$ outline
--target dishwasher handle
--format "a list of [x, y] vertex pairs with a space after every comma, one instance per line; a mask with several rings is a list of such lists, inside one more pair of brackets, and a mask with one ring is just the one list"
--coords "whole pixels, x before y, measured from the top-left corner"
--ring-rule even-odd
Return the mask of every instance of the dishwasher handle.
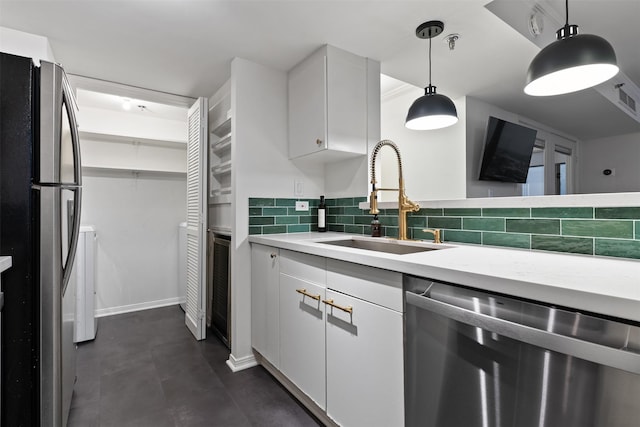
[[405, 292], [406, 303], [460, 322], [519, 341], [602, 365], [608, 366], [640, 375], [640, 354], [610, 347], [539, 329], [476, 312], [409, 292]]

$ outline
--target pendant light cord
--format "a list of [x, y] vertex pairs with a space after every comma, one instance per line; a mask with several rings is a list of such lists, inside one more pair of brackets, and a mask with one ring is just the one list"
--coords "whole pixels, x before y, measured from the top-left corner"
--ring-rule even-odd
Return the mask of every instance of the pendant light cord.
[[565, 26], [566, 26], [570, 25], [568, 24], [569, 20], [568, 15], [569, 13], [568, 0], [566, 0], [565, 3], [565, 13], [566, 19]]
[[432, 38], [430, 36], [429, 41], [429, 86], [431, 86], [431, 62], [432, 64], [431, 57], [431, 42]]

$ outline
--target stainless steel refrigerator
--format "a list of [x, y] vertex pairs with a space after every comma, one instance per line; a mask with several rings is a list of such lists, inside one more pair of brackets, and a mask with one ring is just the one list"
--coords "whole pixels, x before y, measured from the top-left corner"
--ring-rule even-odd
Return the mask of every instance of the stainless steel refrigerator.
[[73, 342], [75, 299], [73, 286], [68, 286], [78, 238], [80, 219], [81, 187], [80, 153], [75, 111], [75, 99], [62, 68], [58, 65], [42, 61], [38, 67], [31, 59], [2, 53], [0, 57], [0, 254], [13, 257], [13, 266], [4, 273], [1, 284], [4, 297], [1, 342], [2, 357], [1, 424], [5, 426], [66, 426], [75, 378], [75, 346]]

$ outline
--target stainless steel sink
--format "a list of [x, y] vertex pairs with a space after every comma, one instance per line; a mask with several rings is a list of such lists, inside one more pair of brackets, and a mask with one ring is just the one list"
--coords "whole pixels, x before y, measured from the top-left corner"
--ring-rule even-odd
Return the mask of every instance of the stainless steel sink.
[[407, 243], [399, 243], [399, 241], [387, 240], [377, 240], [379, 241], [360, 239], [350, 239], [317, 242], [320, 243], [337, 246], [381, 252], [396, 254], [406, 254], [430, 251], [440, 249], [442, 248], [429, 247]]

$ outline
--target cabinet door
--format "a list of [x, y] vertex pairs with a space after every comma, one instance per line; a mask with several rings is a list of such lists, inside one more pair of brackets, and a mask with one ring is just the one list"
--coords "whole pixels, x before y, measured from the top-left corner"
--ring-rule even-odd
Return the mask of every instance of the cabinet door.
[[[325, 289], [315, 284], [281, 273], [280, 278], [280, 370], [300, 389], [312, 399], [323, 410], [326, 406], [325, 347], [325, 316], [324, 305], [321, 301], [325, 295]], [[306, 296], [297, 291], [303, 290], [314, 297]]]
[[403, 337], [402, 314], [386, 308], [327, 289], [327, 299], [340, 306], [353, 308], [351, 314], [330, 306], [326, 307], [327, 414], [340, 425], [355, 427], [360, 426], [373, 427], [402, 426], [404, 422]]
[[327, 147], [326, 128], [326, 62], [325, 49], [321, 49], [291, 70], [288, 76], [289, 120], [289, 158], [295, 158], [326, 149]]
[[279, 366], [279, 258], [278, 249], [258, 244], [252, 244], [251, 257], [251, 278], [252, 334], [251, 339], [252, 347], [268, 360], [275, 367]]
[[361, 57], [331, 46], [327, 46], [327, 138], [329, 150], [357, 154], [367, 155], [367, 62], [365, 58]]

